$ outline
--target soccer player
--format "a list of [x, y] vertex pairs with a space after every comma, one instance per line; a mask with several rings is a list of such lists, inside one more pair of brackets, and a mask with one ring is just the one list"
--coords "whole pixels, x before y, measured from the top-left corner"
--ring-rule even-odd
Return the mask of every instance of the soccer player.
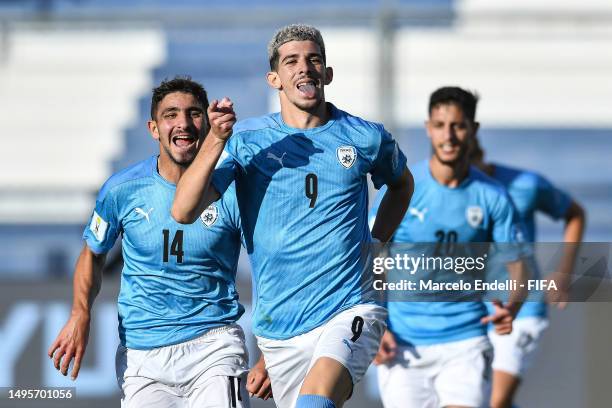
[[[280, 407], [342, 407], [375, 355], [385, 327], [386, 310], [369, 299], [368, 282], [372, 277], [363, 273], [368, 258], [362, 249], [373, 237], [381, 241], [388, 240], [404, 215], [412, 192], [412, 179], [405, 165], [405, 157], [384, 127], [348, 114], [325, 101], [324, 87], [332, 82], [333, 70], [327, 66], [324, 42], [318, 29], [305, 25], [291, 25], [278, 30], [267, 47], [271, 71], [267, 75], [268, 84], [279, 92], [281, 112], [237, 123], [232, 137], [210, 137], [178, 184], [172, 214], [178, 222], [190, 223], [235, 180], [245, 239], [254, 274], [255, 305], [253, 315], [253, 327], [271, 379], [275, 402]], [[386, 214], [370, 233], [367, 222], [368, 190], [366, 177], [369, 172], [376, 188], [389, 185], [380, 209]], [[219, 117], [233, 114], [231, 103], [224, 101], [212, 108]], [[226, 153], [217, 170], [213, 170], [224, 149]]]
[[[235, 287], [235, 277], [241, 241], [239, 213], [233, 190], [200, 213], [198, 222], [191, 225], [179, 225], [169, 215], [176, 183], [193, 160], [210, 128], [207, 138], [217, 138], [224, 121], [216, 119], [208, 123], [206, 113], [208, 102], [203, 86], [185, 76], [162, 82], [153, 92], [148, 130], [161, 147], [159, 153], [111, 176], [99, 192], [90, 225], [84, 231], [85, 244], [77, 262], [74, 275], [74, 299], [71, 316], [48, 351], [56, 368], [65, 376], [73, 359], [72, 380], [77, 378], [88, 340], [91, 307], [100, 289], [106, 254], [121, 234], [124, 261], [118, 305], [120, 343], [116, 358], [117, 379], [122, 391], [122, 407], [168, 407], [172, 406], [231, 407], [249, 407], [249, 399], [245, 390], [248, 359], [242, 328], [235, 323], [244, 312]], [[256, 383], [266, 381], [258, 364]]]
[[[546, 179], [537, 173], [490, 162], [485, 162], [483, 150], [480, 146], [477, 135], [479, 124], [475, 123], [470, 154], [472, 163], [505, 186], [525, 227], [525, 241], [534, 242], [536, 237], [535, 212], [542, 212], [556, 220], [565, 219], [564, 242], [569, 244], [564, 247], [564, 257], [559, 267], [559, 272], [554, 277], [559, 290], [548, 292], [550, 300], [562, 308], [566, 305], [568, 294], [569, 280], [576, 255], [577, 246], [573, 243], [579, 243], [582, 239], [585, 221], [585, 213], [582, 207], [566, 193], [556, 187]], [[491, 330], [488, 334], [494, 348], [493, 373], [493, 384], [490, 404], [494, 408], [510, 408], [524, 373], [532, 361], [542, 333], [548, 325], [546, 302], [530, 301], [524, 303], [514, 322], [512, 335], [500, 336]], [[461, 90], [475, 107], [478, 100], [477, 95]]]
[[[426, 302], [388, 301], [389, 314], [388, 327], [376, 359], [381, 396], [385, 407], [425, 408], [430, 407], [481, 407], [486, 401], [492, 355], [492, 349], [487, 336], [487, 323], [492, 322], [500, 334], [508, 334], [512, 329], [512, 319], [518, 308], [518, 303], [497, 304], [495, 312], [488, 316], [485, 304], [477, 297], [460, 301]], [[452, 246], [467, 248], [461, 243], [504, 242], [517, 242], [521, 228], [510, 198], [500, 184], [469, 164], [469, 138], [474, 130], [475, 107], [465, 94], [452, 88], [441, 88], [431, 94], [429, 104], [429, 118], [425, 126], [431, 142], [432, 154], [430, 158], [411, 167], [416, 186], [408, 212], [394, 235], [393, 243], [438, 243], [427, 246], [431, 256], [453, 256]], [[511, 270], [521, 272], [520, 252], [514, 251], [514, 259], [507, 254]], [[432, 272], [422, 268], [414, 275], [423, 277]]]

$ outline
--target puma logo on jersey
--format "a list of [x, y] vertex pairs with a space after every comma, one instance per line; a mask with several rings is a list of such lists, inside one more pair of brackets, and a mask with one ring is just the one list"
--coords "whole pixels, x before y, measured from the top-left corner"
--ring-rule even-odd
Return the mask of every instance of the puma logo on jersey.
[[267, 153], [267, 158], [270, 159], [277, 161], [280, 165], [282, 167], [284, 167], [283, 163], [283, 159], [286, 154], [286, 152], [283, 152], [281, 156], [281, 157], [276, 156], [274, 153], [270, 152]]
[[425, 215], [428, 210], [429, 209], [425, 208], [421, 211], [420, 212], [417, 208], [411, 207], [409, 209], [409, 214], [417, 217], [422, 224], [423, 224]]
[[142, 209], [137, 207], [134, 211], [138, 214], [140, 215], [148, 221], [146, 222], [150, 222], [149, 215], [153, 210], [155, 208], [150, 208], [149, 211], [146, 212]]

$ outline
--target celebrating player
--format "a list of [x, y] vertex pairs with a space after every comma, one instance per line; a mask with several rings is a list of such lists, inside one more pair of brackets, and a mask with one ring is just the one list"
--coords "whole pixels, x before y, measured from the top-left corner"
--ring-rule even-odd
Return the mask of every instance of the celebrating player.
[[[179, 225], [169, 215], [176, 183], [195, 157], [210, 127], [208, 138], [217, 138], [222, 124], [216, 120], [209, 125], [206, 115], [208, 104], [206, 92], [201, 85], [187, 78], [179, 77], [163, 82], [153, 90], [149, 131], [160, 147], [159, 156], [153, 156], [111, 176], [99, 192], [91, 221], [84, 233], [85, 245], [78, 260], [74, 275], [74, 299], [71, 316], [48, 351], [56, 367], [65, 376], [73, 359], [72, 379], [77, 377], [88, 340], [91, 307], [100, 289], [106, 254], [121, 234], [124, 262], [118, 304], [120, 345], [117, 352], [116, 367], [124, 407], [164, 407], [185, 405], [207, 407], [249, 407], [249, 399], [245, 390], [248, 359], [242, 329], [235, 323], [244, 311], [235, 288], [235, 277], [241, 241], [240, 219], [234, 191], [229, 192], [199, 215], [200, 221], [191, 225]], [[259, 365], [257, 382], [266, 381]]]
[[[279, 92], [281, 112], [241, 122], [223, 135], [207, 138], [199, 154], [179, 182], [171, 214], [180, 222], [190, 223], [235, 180], [245, 239], [254, 274], [256, 299], [252, 323], [271, 379], [275, 402], [280, 408], [341, 407], [373, 359], [385, 327], [386, 310], [372, 302], [362, 288], [367, 258], [361, 249], [372, 240], [367, 223], [368, 191], [366, 174], [370, 173], [376, 189], [385, 184], [389, 186], [380, 207], [386, 214], [374, 227], [372, 236], [382, 241], [388, 240], [404, 215], [412, 192], [412, 179], [405, 165], [405, 158], [395, 142], [382, 126], [348, 114], [325, 101], [324, 89], [333, 79], [332, 68], [326, 66], [325, 48], [321, 34], [316, 28], [304, 25], [290, 25], [278, 31], [269, 44], [268, 53], [271, 71], [267, 74], [268, 84]], [[227, 101], [219, 105], [211, 105], [211, 117], [222, 118], [233, 113], [231, 104]], [[213, 169], [224, 148], [227, 154], [213, 174]]]
[[[550, 300], [558, 304], [561, 308], [565, 306], [568, 294], [569, 280], [576, 255], [577, 246], [570, 244], [581, 242], [585, 221], [585, 213], [581, 206], [569, 196], [540, 175], [533, 172], [484, 161], [484, 152], [481, 148], [477, 137], [478, 123], [475, 123], [470, 154], [472, 163], [505, 186], [525, 227], [527, 241], [534, 242], [536, 237], [535, 214], [538, 210], [557, 220], [563, 218], [565, 222], [564, 242], [568, 243], [564, 249], [564, 257], [559, 271], [554, 277], [558, 290], [549, 292]], [[500, 336], [491, 330], [488, 334], [494, 348], [493, 373], [493, 384], [490, 404], [494, 408], [510, 408], [522, 377], [532, 360], [542, 333], [548, 325], [546, 305], [544, 302], [530, 301], [524, 303], [514, 322], [512, 335]], [[477, 96], [466, 91], [462, 91], [475, 107], [477, 103]]]
[[[517, 310], [517, 304], [498, 304], [495, 313], [489, 316], [483, 302], [476, 298], [462, 301], [421, 302], [390, 301], [388, 305], [389, 315], [389, 328], [384, 337], [377, 357], [380, 392], [385, 407], [423, 408], [428, 407], [481, 407], [486, 400], [486, 391], [490, 380], [491, 346], [486, 335], [487, 329], [485, 322], [492, 322], [500, 334], [508, 334], [512, 329], [512, 319]], [[509, 197], [501, 185], [470, 165], [468, 153], [469, 138], [475, 129], [475, 106], [467, 96], [451, 88], [441, 88], [431, 94], [429, 105], [429, 119], [426, 123], [427, 134], [431, 140], [432, 156], [411, 168], [415, 179], [415, 190], [409, 210], [393, 238], [393, 242], [438, 243], [446, 250], [445, 256], [453, 256], [450, 244], [493, 242], [516, 242], [520, 227], [517, 216]], [[520, 253], [516, 253], [509, 268], [521, 272]], [[429, 272], [422, 268], [416, 274], [424, 277]]]

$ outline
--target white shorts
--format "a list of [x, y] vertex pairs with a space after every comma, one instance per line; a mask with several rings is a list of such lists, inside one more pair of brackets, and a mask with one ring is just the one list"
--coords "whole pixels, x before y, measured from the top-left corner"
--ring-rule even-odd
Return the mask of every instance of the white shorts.
[[362, 378], [377, 352], [381, 338], [385, 330], [387, 313], [385, 308], [371, 304], [361, 304], [339, 313], [323, 325], [308, 332], [285, 340], [276, 340], [257, 337], [259, 347], [263, 354], [271, 381], [275, 404], [280, 408], [294, 408], [303, 382], [308, 372], [320, 357], [329, 357], [339, 362], [348, 369], [354, 385]]
[[511, 334], [507, 335], [498, 335], [493, 331], [489, 331], [489, 337], [495, 352], [493, 363], [493, 369], [505, 372], [520, 378], [532, 363], [537, 350], [542, 333], [548, 326], [548, 319], [541, 317], [525, 317], [513, 320], [513, 330]]
[[122, 391], [121, 408], [164, 407], [249, 408], [249, 396], [246, 390], [246, 377], [248, 370], [248, 354], [244, 340], [244, 333], [239, 325], [233, 324], [210, 330], [198, 338], [174, 345], [147, 350], [129, 349], [119, 345], [116, 356], [116, 365], [117, 381]]
[[453, 405], [468, 407], [483, 407], [488, 401], [488, 391], [491, 379], [492, 348], [486, 336], [480, 336], [475, 338], [447, 343], [415, 347], [399, 346], [395, 360], [390, 364], [378, 366], [378, 378], [381, 397], [385, 408], [435, 408]]

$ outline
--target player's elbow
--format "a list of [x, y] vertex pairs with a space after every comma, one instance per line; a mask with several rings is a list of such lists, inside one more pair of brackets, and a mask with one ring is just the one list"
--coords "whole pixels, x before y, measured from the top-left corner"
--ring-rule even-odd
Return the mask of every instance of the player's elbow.
[[402, 202], [406, 202], [405, 203], [407, 207], [414, 191], [414, 180], [412, 175], [410, 171], [406, 168], [401, 176], [396, 183], [392, 185], [388, 185], [388, 191], [393, 194], [396, 198]]
[[584, 209], [580, 204], [575, 201], [573, 201], [570, 206], [566, 214], [566, 222], [571, 222], [569, 221], [575, 220], [575, 222], [579, 222], [583, 225], [586, 219], [586, 213]]
[[193, 223], [196, 219], [195, 211], [191, 212], [178, 206], [175, 201], [171, 209], [171, 215], [174, 220], [178, 223], [183, 224], [189, 224]]

